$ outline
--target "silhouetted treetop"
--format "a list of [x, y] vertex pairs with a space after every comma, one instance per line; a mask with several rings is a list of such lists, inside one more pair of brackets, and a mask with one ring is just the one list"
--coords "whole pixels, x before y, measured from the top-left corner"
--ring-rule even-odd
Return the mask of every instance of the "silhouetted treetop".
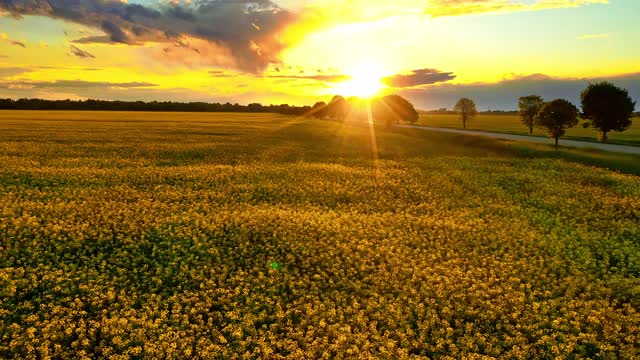
[[349, 113], [350, 107], [348, 103], [345, 98], [339, 95], [335, 95], [327, 106], [327, 116], [333, 119], [340, 120], [344, 120]]
[[518, 107], [519, 105], [519, 112], [521, 117], [521, 121], [529, 130], [529, 135], [533, 134], [533, 129], [535, 125], [536, 117], [541, 108], [544, 104], [543, 98], [537, 95], [530, 95], [526, 96], [520, 97]]
[[461, 98], [455, 105], [453, 110], [458, 113], [459, 113], [463, 123], [463, 128], [467, 129], [466, 128], [466, 122], [477, 115], [477, 110], [474, 101], [468, 98]]
[[316, 118], [323, 118], [326, 116], [327, 110], [327, 105], [325, 102], [321, 101], [320, 102], [316, 102], [311, 108], [311, 109], [307, 115], [308, 116]]
[[558, 147], [558, 139], [565, 134], [566, 129], [577, 125], [579, 121], [578, 119], [579, 113], [577, 107], [570, 102], [564, 99], [556, 99], [543, 105], [536, 116], [536, 125], [546, 131], [549, 135], [555, 139], [555, 146]]
[[632, 124], [631, 118], [635, 107], [635, 103], [630, 97], [627, 90], [618, 87], [608, 82], [599, 82], [601, 83], [591, 84], [581, 93], [582, 113], [582, 117], [587, 120], [586, 127], [592, 126], [600, 132], [603, 141], [607, 141], [607, 133], [611, 131], [623, 132]]
[[396, 123], [403, 122], [415, 123], [418, 119], [419, 115], [412, 104], [409, 101], [398, 95], [389, 95], [374, 100], [372, 107], [373, 117], [378, 121], [382, 121], [389, 127]]

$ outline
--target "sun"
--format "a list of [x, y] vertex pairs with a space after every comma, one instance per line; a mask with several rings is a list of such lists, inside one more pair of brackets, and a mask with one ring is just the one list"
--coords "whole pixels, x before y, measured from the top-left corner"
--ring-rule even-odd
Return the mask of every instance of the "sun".
[[385, 86], [382, 82], [384, 74], [381, 68], [373, 64], [362, 64], [346, 72], [350, 76], [350, 80], [338, 84], [334, 89], [336, 93], [347, 97], [354, 96], [362, 98], [369, 98], [374, 96], [380, 92]]

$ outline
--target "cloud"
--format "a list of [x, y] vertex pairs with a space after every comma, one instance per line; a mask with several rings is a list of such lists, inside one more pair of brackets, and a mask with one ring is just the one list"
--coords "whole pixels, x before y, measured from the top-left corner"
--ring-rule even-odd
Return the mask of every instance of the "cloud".
[[[462, 84], [442, 83], [419, 89], [406, 89], [399, 92], [408, 98], [418, 107], [422, 109], [452, 108], [458, 99], [462, 97], [468, 97], [474, 100], [480, 109], [493, 109], [512, 110], [517, 109], [518, 97], [534, 94], [540, 95], [549, 100], [560, 98], [566, 99], [577, 105], [581, 91], [591, 82], [609, 81], [628, 90], [631, 97], [636, 100], [640, 100], [640, 73], [632, 73], [605, 77], [583, 78], [557, 78], [542, 74], [534, 74], [523, 76], [517, 76], [494, 83], [482, 83]], [[640, 101], [636, 102], [640, 105]]]
[[529, 11], [549, 9], [566, 8], [576, 7], [593, 4], [608, 4], [609, 0], [430, 0], [424, 12], [425, 14], [434, 18], [438, 17], [488, 13], [498, 13], [522, 11]]
[[71, 40], [72, 43], [79, 44], [88, 44], [92, 45], [99, 44], [112, 44], [113, 42], [109, 36], [103, 35], [101, 36], [88, 36], [77, 39]]
[[[159, 89], [155, 84], [134, 82], [126, 83], [94, 82], [78, 80], [39, 81], [19, 80], [13, 81], [0, 81], [0, 98], [11, 98], [15, 99], [24, 98], [63, 99], [86, 99], [125, 100], [129, 101], [163, 99], [189, 99], [189, 96], [198, 92], [188, 90], [178, 91], [174, 89]], [[204, 99], [204, 96], [199, 96], [198, 99]]]
[[[293, 82], [305, 82], [307, 86], [309, 82], [314, 83], [314, 86], [322, 85], [316, 83], [336, 83], [350, 80], [352, 76], [335, 73], [331, 74], [325, 73], [329, 70], [317, 69], [306, 71], [299, 67], [285, 66], [289, 73], [281, 73], [284, 71], [279, 67], [275, 67], [269, 71], [267, 71], [263, 74], [250, 74], [251, 78], [258, 80], [267, 79], [274, 79]], [[211, 78], [235, 78], [243, 75], [242, 73], [223, 71], [225, 70], [212, 70], [207, 72]], [[337, 72], [334, 68], [333, 70]]]
[[[11, 39], [8, 35], [4, 33], [0, 33], [0, 40], [1, 40], [5, 41], [12, 45], [17, 46], [24, 48], [26, 48], [26, 44], [23, 42]], [[1, 2], [0, 5], [1, 7]]]
[[34, 68], [38, 69], [51, 70], [61, 70], [82, 71], [100, 71], [105, 69], [97, 68], [78, 68], [68, 67], [48, 66], [35, 66]]
[[90, 87], [71, 87], [49, 86], [45, 83], [39, 84], [37, 88], [32, 88], [33, 83], [23, 82], [4, 83], [0, 81], [0, 98], [11, 98], [16, 99], [23, 98], [66, 99], [94, 99], [132, 101], [162, 101], [201, 102], [240, 103], [245, 104], [259, 102], [266, 104], [281, 104], [285, 103], [306, 104], [311, 104], [317, 101], [317, 97], [305, 95], [301, 93], [293, 96], [287, 93], [281, 93], [273, 90], [265, 92], [255, 90], [250, 86], [242, 88], [242, 92], [235, 94], [218, 94], [214, 95], [209, 91], [181, 88], [141, 87], [118, 87], [113, 84], [106, 86], [101, 86], [109, 83], [95, 83]]
[[211, 78], [230, 78], [238, 76], [235, 74], [228, 73], [222, 70], [212, 70], [208, 72]]
[[397, 88], [410, 88], [434, 84], [440, 82], [444, 82], [452, 80], [456, 77], [452, 72], [442, 72], [438, 70], [425, 68], [427, 69], [422, 69], [414, 70], [409, 74], [400, 74], [387, 77], [383, 79], [383, 82], [389, 86]]
[[11, 40], [10, 43], [11, 44], [13, 45], [23, 47], [21, 48], [26, 48], [26, 44], [22, 42], [14, 40]]
[[347, 75], [336, 74], [334, 75], [327, 75], [319, 74], [317, 75], [272, 75], [264, 76], [265, 78], [278, 79], [304, 80], [309, 80], [321, 82], [327, 82], [334, 83], [346, 81], [351, 79], [351, 77]]
[[18, 81], [11, 81], [0, 83], [0, 88], [7, 89], [78, 89], [115, 88], [121, 89], [144, 88], [157, 87], [157, 84], [142, 82], [129, 82], [123, 83], [101, 82], [97, 82], [78, 80], [68, 80], [44, 81], [31, 81], [22, 80]]
[[[26, 15], [45, 16], [83, 25], [100, 30], [105, 35], [84, 37], [74, 41], [77, 43], [119, 43], [133, 45], [155, 42], [174, 44], [183, 39], [199, 39], [214, 44], [216, 48], [226, 48], [232, 58], [234, 66], [245, 71], [257, 72], [266, 68], [270, 63], [278, 61], [278, 56], [284, 46], [277, 36], [281, 29], [295, 18], [293, 14], [281, 8], [270, 0], [203, 0], [162, 2], [158, 1], [142, 4], [118, 0], [0, 0], [0, 9], [17, 18]], [[211, 61], [215, 62], [217, 58], [213, 57]], [[225, 66], [230, 62], [225, 59]]]
[[5, 78], [23, 74], [31, 71], [31, 69], [27, 67], [7, 67], [3, 68], [0, 68], [0, 78]]
[[577, 39], [581, 40], [600, 39], [607, 38], [611, 35], [607, 33], [602, 33], [600, 34], [588, 34], [576, 37], [578, 38]]
[[[55, 99], [61, 100], [68, 99], [100, 99], [105, 100], [142, 101], [181, 101], [185, 102], [196, 101], [202, 101], [209, 102], [217, 100], [212, 98], [211, 94], [191, 89], [176, 88], [132, 87], [134, 88], [108, 87], [72, 88], [54, 87], [45, 87], [33, 88], [26, 84], [24, 88], [17, 84], [10, 85], [0, 83], [0, 98], [11, 98], [15, 99], [24, 98], [30, 98]], [[231, 98], [221, 97], [226, 101], [234, 102], [237, 100]]]
[[527, 11], [535, 11], [549, 9], [572, 8], [595, 4], [608, 4], [610, 0], [427, 0], [404, 0], [400, 1], [376, 0], [294, 0], [285, 1], [280, 0], [299, 11], [296, 33], [304, 33], [311, 31], [330, 28], [338, 24], [347, 24], [365, 26], [377, 23], [381, 24], [407, 23], [407, 21], [417, 21], [421, 24], [425, 19], [444, 17], [485, 14], [505, 13]]
[[31, 66], [27, 67], [0, 67], [0, 78], [8, 78], [36, 71], [43, 70], [59, 70], [82, 71], [98, 71], [103, 69], [93, 68], [76, 68], [66, 67], [44, 66]]
[[95, 56], [90, 53], [79, 48], [73, 45], [70, 45], [70, 49], [72, 54], [78, 57], [83, 58], [95, 58]]

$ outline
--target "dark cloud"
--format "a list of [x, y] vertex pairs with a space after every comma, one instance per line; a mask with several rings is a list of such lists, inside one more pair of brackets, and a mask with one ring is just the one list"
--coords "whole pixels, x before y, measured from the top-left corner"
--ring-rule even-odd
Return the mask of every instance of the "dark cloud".
[[410, 99], [418, 107], [422, 109], [435, 109], [445, 107], [451, 109], [458, 99], [465, 97], [473, 99], [481, 110], [489, 109], [512, 110], [517, 109], [518, 98], [525, 95], [537, 94], [548, 100], [559, 98], [566, 99], [577, 105], [579, 104], [579, 96], [582, 90], [591, 82], [610, 81], [618, 86], [628, 89], [631, 97], [640, 105], [640, 73], [597, 78], [556, 78], [541, 74], [535, 74], [515, 77], [495, 83], [449, 84], [438, 84], [419, 89], [404, 89], [400, 93]]
[[72, 43], [81, 44], [108, 44], [112, 43], [112, 41], [110, 37], [105, 35], [106, 36], [89, 36], [76, 39], [75, 39], [71, 41]]
[[83, 58], [95, 58], [95, 56], [90, 53], [79, 48], [73, 45], [71, 45], [70, 48], [72, 54], [78, 57]]
[[236, 75], [229, 73], [224, 72], [226, 71], [217, 70], [213, 70], [208, 72], [211, 77], [216, 78], [226, 78], [235, 77]]
[[10, 42], [12, 45], [19, 46], [23, 48], [26, 48], [26, 44], [22, 42], [14, 40], [11, 40]]
[[104, 20], [100, 26], [103, 31], [108, 34], [111, 41], [118, 43], [130, 43], [131, 41], [126, 33], [117, 25], [113, 22], [109, 20]]
[[245, 71], [257, 72], [265, 69], [271, 62], [277, 62], [278, 53], [285, 47], [278, 39], [277, 34], [287, 24], [294, 20], [294, 16], [278, 6], [271, 0], [194, 0], [190, 2], [156, 2], [152, 5], [129, 4], [118, 0], [0, 0], [0, 8], [15, 17], [26, 15], [45, 16], [83, 25], [103, 31], [105, 36], [93, 36], [77, 39], [75, 43], [122, 43], [135, 45], [147, 42], [166, 42], [174, 44], [182, 38], [197, 38], [228, 49], [235, 62], [235, 66]]
[[400, 74], [387, 77], [383, 79], [384, 83], [392, 87], [399, 88], [410, 88], [434, 84], [440, 82], [444, 82], [452, 80], [456, 77], [452, 72], [444, 72], [434, 69], [417, 69], [419, 70], [414, 70], [409, 74]]

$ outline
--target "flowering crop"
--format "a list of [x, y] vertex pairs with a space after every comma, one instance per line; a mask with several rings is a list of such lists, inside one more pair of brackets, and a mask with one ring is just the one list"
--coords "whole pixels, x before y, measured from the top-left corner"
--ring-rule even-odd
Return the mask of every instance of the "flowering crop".
[[264, 114], [194, 114], [55, 112], [4, 112], [0, 118], [0, 358], [410, 358], [639, 358], [640, 348], [640, 178], [557, 158], [525, 158], [516, 156], [508, 144], [491, 140], [415, 131], [377, 129], [376, 147], [372, 146], [369, 127]]

